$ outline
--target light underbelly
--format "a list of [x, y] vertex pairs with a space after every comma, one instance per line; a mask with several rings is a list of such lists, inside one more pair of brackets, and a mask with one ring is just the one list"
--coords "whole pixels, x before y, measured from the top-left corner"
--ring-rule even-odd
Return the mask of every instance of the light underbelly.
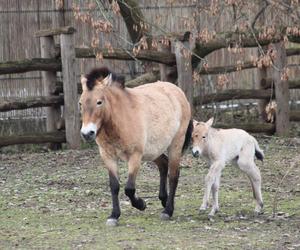
[[173, 125], [175, 126], [170, 126], [168, 130], [170, 131], [165, 131], [165, 133], [159, 134], [153, 134], [147, 138], [147, 139], [144, 150], [143, 156], [143, 160], [147, 161], [151, 161], [154, 160], [162, 154], [168, 149], [172, 142], [178, 130], [179, 125], [175, 124]]

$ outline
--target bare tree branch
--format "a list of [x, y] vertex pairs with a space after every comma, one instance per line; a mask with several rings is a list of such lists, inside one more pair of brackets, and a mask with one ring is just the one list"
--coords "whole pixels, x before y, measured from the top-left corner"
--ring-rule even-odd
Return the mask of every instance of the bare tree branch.
[[264, 2], [265, 4], [266, 5], [262, 6], [258, 13], [256, 15], [251, 23], [251, 26], [253, 30], [255, 26], [255, 24], [258, 19], [265, 11], [269, 4], [266, 0]]
[[144, 25], [142, 28], [142, 25], [146, 23], [142, 12], [139, 6], [138, 1], [134, 0], [119, 0], [117, 1], [118, 3], [120, 8], [120, 12], [126, 25], [128, 31], [131, 39], [133, 43], [137, 43], [141, 38], [144, 35], [149, 35], [149, 30], [145, 29]]

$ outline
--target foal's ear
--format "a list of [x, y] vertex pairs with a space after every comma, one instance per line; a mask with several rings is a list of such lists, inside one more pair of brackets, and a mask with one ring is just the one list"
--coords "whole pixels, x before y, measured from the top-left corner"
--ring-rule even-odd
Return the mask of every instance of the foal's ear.
[[206, 123], [207, 126], [210, 127], [212, 126], [214, 119], [213, 117], [209, 119]]
[[195, 126], [199, 125], [199, 122], [195, 120], [193, 120], [193, 127], [197, 127]]
[[81, 78], [82, 90], [85, 91], [87, 90], [87, 78], [83, 75], [81, 75]]

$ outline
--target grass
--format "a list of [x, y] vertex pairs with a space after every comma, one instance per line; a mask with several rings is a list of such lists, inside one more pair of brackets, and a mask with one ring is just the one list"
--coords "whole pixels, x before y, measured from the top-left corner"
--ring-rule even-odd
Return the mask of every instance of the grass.
[[[300, 249], [300, 166], [296, 161], [299, 154], [299, 145], [291, 145], [288, 139], [260, 138], [260, 143], [265, 150], [266, 158], [263, 165], [259, 163], [263, 179], [263, 194], [265, 205], [264, 214], [257, 217], [253, 215], [254, 203], [248, 179], [235, 166], [228, 166], [223, 172], [219, 199], [221, 211], [213, 220], [208, 220], [207, 213], [199, 214], [198, 210], [203, 194], [203, 179], [208, 170], [206, 163], [200, 159], [193, 159], [189, 153], [183, 158], [179, 185], [176, 197], [174, 215], [172, 221], [160, 221], [159, 216], [162, 209], [158, 196], [159, 175], [155, 165], [143, 163], [137, 182], [137, 194], [146, 199], [147, 208], [143, 213], [131, 207], [127, 198], [122, 191], [120, 197], [122, 213], [119, 226], [114, 228], [105, 226], [105, 221], [111, 210], [111, 201], [107, 174], [100, 160], [97, 148], [91, 147], [76, 151], [68, 150], [55, 152], [25, 153], [12, 153], [0, 154], [0, 249]], [[122, 190], [126, 181], [126, 167], [122, 164], [120, 171]], [[279, 188], [278, 185], [293, 163], [296, 163]], [[275, 195], [277, 194], [276, 216], [272, 215]]]

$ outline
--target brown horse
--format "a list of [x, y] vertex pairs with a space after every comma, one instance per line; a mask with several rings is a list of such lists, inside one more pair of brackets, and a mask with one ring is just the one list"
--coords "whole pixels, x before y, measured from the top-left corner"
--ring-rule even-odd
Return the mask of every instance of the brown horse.
[[[188, 146], [191, 136], [193, 125], [191, 119], [191, 113], [190, 106], [183, 92], [173, 84], [166, 82], [159, 82], [148, 84], [134, 88], [125, 88], [124, 78], [116, 75], [106, 68], [98, 68], [81, 78], [83, 92], [80, 98], [82, 121], [81, 135], [86, 141], [95, 140], [99, 147], [100, 154], [109, 173], [109, 177], [113, 207], [112, 212], [107, 221], [107, 225], [117, 225], [120, 214], [119, 197], [118, 199], [119, 187], [118, 168], [117, 163], [118, 159], [128, 162], [128, 179], [125, 189], [125, 193], [129, 198], [133, 207], [143, 211], [147, 206], [144, 200], [135, 195], [135, 181], [142, 161], [152, 161], [157, 164], [160, 174], [160, 183], [159, 198], [164, 208], [160, 218], [168, 219], [172, 216], [174, 208], [174, 199], [179, 177], [179, 164], [183, 149]], [[169, 173], [169, 196], [167, 192], [167, 177]], [[168, 151], [168, 157], [163, 154]]]

